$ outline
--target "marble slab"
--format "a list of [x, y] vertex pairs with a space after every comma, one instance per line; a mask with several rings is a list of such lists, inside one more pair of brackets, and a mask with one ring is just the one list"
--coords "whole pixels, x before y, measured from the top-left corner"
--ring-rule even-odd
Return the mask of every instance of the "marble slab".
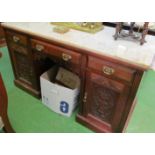
[[110, 27], [105, 26], [103, 30], [94, 34], [83, 32], [76, 30], [70, 29], [70, 31], [64, 34], [60, 34], [55, 32], [53, 32], [53, 27], [55, 26], [50, 24], [52, 23], [38, 22], [9, 22], [7, 23], [3, 23], [2, 26], [14, 29], [14, 30], [18, 30], [34, 35], [63, 43], [83, 49], [89, 50], [91, 52], [98, 53], [104, 55], [105, 55], [127, 61], [131, 63], [143, 66], [154, 69], [155, 71], [155, 36], [147, 35], [146, 38], [147, 43], [141, 46], [139, 42], [135, 42], [119, 39], [116, 42], [113, 38], [114, 32], [115, 34], [115, 29]]

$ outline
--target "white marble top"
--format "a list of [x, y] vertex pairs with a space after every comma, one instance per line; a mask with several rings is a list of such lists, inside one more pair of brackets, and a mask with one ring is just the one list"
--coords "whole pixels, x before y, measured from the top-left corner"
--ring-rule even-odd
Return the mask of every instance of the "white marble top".
[[52, 31], [54, 26], [49, 23], [41, 23], [35, 22], [37, 23], [25, 22], [18, 22], [14, 23], [10, 22], [11, 23], [5, 23], [1, 24], [5, 27], [8, 27], [13, 29], [22, 31], [31, 34], [35, 35], [52, 40], [53, 40], [73, 46], [88, 50], [92, 52], [98, 53], [103, 55], [107, 55], [111, 57], [118, 58], [129, 62], [135, 64], [143, 66], [150, 67], [155, 69], [155, 36], [147, 35], [146, 37], [147, 43], [141, 46], [139, 42], [135, 42], [123, 40], [118, 39], [116, 42], [113, 38], [114, 32], [115, 34], [115, 29], [110, 27], [105, 27], [102, 31], [95, 33], [97, 34], [92, 34], [75, 30], [71, 29], [70, 30], [70, 31], [64, 34], [60, 34]]

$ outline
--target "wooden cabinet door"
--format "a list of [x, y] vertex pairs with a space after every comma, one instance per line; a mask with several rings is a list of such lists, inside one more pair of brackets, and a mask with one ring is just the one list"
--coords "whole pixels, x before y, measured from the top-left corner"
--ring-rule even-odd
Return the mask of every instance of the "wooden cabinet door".
[[15, 73], [16, 79], [17, 79], [33, 87], [36, 87], [34, 86], [35, 84], [34, 75], [34, 71], [31, 60], [28, 55], [23, 54], [20, 50], [19, 52], [17, 48], [16, 50], [11, 50], [11, 54], [12, 56], [13, 62]]
[[129, 86], [114, 80], [110, 79], [107, 78], [102, 75], [88, 71], [87, 72], [86, 86], [85, 93], [84, 101], [85, 116], [90, 124], [96, 128], [94, 129], [100, 132], [119, 132], [119, 126], [125, 105], [126, 102], [129, 94], [130, 88]]

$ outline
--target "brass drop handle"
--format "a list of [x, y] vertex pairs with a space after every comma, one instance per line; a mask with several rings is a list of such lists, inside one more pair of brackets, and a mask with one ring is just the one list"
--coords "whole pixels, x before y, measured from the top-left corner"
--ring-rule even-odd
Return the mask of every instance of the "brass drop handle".
[[62, 58], [64, 61], [68, 61], [72, 59], [72, 56], [68, 54], [64, 53], [62, 53]]
[[44, 50], [44, 46], [39, 44], [36, 44], [36, 50], [39, 51], [43, 51]]
[[114, 74], [115, 70], [113, 68], [106, 66], [105, 65], [102, 69], [103, 73], [107, 75], [111, 75]]
[[20, 38], [16, 36], [13, 36], [13, 41], [17, 43], [18, 42], [20, 41]]
[[84, 103], [88, 102], [87, 101], [87, 92], [85, 92], [83, 100]]

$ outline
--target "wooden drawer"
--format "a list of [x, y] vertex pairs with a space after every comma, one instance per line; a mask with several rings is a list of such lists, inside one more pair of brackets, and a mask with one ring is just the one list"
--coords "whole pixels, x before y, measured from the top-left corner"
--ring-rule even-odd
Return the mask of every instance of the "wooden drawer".
[[14, 42], [16, 44], [27, 46], [28, 41], [26, 36], [15, 32], [9, 31], [6, 32], [6, 33], [8, 41]]
[[93, 56], [89, 56], [88, 61], [88, 68], [98, 71], [103, 74], [109, 77], [114, 78], [118, 78], [122, 80], [124, 80], [128, 82], [131, 82], [133, 80], [136, 70], [121, 66], [122, 65], [118, 65], [114, 63], [100, 59], [92, 57]]
[[40, 52], [44, 52], [51, 55], [56, 57], [62, 59], [63, 61], [70, 62], [77, 65], [81, 64], [81, 59], [82, 55], [73, 51], [69, 50], [53, 45], [40, 41], [33, 39], [31, 39], [31, 47], [35, 50]]

